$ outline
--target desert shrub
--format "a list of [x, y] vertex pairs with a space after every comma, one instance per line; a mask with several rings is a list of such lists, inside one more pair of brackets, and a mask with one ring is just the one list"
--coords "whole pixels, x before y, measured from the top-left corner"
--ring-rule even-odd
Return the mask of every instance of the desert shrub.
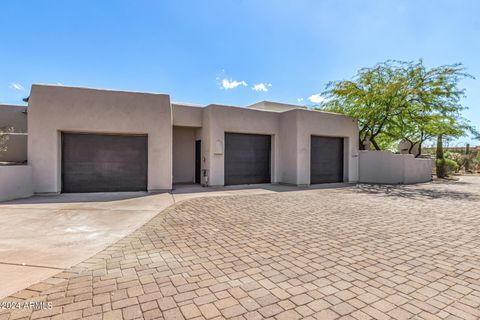
[[447, 173], [448, 174], [455, 173], [453, 172], [458, 172], [460, 167], [458, 163], [454, 160], [448, 159], [445, 160], [445, 165]]
[[459, 166], [457, 162], [453, 160], [445, 158], [441, 159], [437, 159], [436, 162], [437, 167], [441, 166], [444, 168], [444, 172], [445, 172], [447, 176], [452, 174], [453, 173], [458, 172], [459, 168]]
[[457, 163], [458, 166], [457, 167], [455, 170], [455, 172], [457, 172], [463, 168], [464, 167], [465, 167], [466, 162], [469, 161], [468, 156], [464, 154], [457, 152], [446, 152], [445, 154], [445, 158], [448, 160], [452, 160]]
[[471, 164], [471, 169], [472, 171], [480, 173], [480, 153], [479, 153], [475, 155], [477, 156], [472, 157]]

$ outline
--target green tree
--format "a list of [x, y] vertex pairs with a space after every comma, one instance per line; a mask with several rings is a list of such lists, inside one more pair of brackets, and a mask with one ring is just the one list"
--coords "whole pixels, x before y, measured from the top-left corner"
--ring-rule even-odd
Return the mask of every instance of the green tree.
[[352, 80], [329, 82], [323, 94], [326, 98], [325, 102], [320, 105], [319, 108], [326, 111], [342, 113], [358, 119], [359, 123], [359, 131], [360, 147], [362, 150], [364, 145], [368, 140], [372, 143], [376, 150], [380, 150], [381, 146], [377, 139], [383, 135], [386, 129], [393, 118], [401, 112], [405, 98], [409, 94], [404, 90], [408, 87], [401, 72], [403, 62], [388, 61], [377, 65], [372, 68], [366, 68], [360, 69]]
[[385, 133], [393, 139], [409, 141], [412, 150], [415, 145], [419, 145], [420, 155], [423, 143], [440, 135], [447, 138], [457, 138], [470, 133], [476, 134], [475, 128], [461, 114], [466, 108], [461, 104], [461, 100], [465, 95], [465, 90], [459, 87], [459, 82], [465, 78], [474, 78], [465, 72], [465, 68], [460, 64], [448, 65], [427, 69], [421, 59], [417, 62], [405, 63], [403, 72], [409, 87], [403, 110], [393, 118]]
[[323, 94], [327, 100], [318, 107], [323, 110], [337, 112], [349, 115], [359, 120], [360, 140], [360, 149], [367, 140], [372, 143], [376, 150], [391, 148], [403, 140], [410, 142], [410, 154], [415, 145], [419, 146], [420, 152], [424, 142], [440, 135], [447, 137], [460, 137], [469, 132], [477, 133], [474, 129], [461, 114], [466, 108], [460, 103], [465, 94], [465, 90], [458, 87], [460, 82], [463, 78], [474, 78], [465, 72], [465, 68], [460, 64], [448, 65], [427, 69], [421, 59], [417, 62], [406, 62], [390, 60], [376, 65], [372, 68], [364, 68], [358, 71], [357, 75], [351, 80], [345, 81], [337, 81], [328, 83]]

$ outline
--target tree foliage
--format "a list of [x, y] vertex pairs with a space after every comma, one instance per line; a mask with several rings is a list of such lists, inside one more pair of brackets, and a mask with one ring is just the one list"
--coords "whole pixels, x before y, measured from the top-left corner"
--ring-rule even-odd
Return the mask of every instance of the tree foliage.
[[358, 119], [359, 123], [361, 147], [367, 140], [371, 142], [376, 150], [389, 148], [403, 140], [410, 142], [412, 147], [417, 144], [421, 147], [424, 142], [440, 135], [447, 137], [460, 137], [469, 132], [477, 134], [475, 130], [466, 119], [462, 117], [462, 111], [466, 109], [461, 103], [466, 91], [459, 87], [460, 80], [467, 78], [473, 78], [460, 63], [432, 68], [425, 67], [422, 60], [415, 62], [406, 62], [389, 60], [373, 67], [360, 69], [352, 80], [331, 82], [327, 84], [326, 89], [323, 94], [327, 100], [318, 107], [322, 110], [343, 113]]

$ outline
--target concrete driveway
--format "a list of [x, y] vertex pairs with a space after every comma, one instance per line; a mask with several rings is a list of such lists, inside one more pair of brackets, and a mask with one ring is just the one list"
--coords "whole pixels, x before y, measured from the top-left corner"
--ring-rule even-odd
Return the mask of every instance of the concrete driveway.
[[458, 182], [395, 187], [366, 185], [336, 189], [275, 192], [189, 199], [168, 208], [137, 230], [94, 256], [75, 266], [13, 295], [2, 301], [42, 301], [52, 303], [52, 308], [34, 311], [30, 309], [0, 311], [0, 319], [23, 317], [54, 319], [60, 318], [123, 319], [305, 319], [480, 319], [480, 224], [479, 214], [480, 194], [480, 177], [466, 177]]
[[162, 194], [150, 195], [146, 193], [113, 193], [107, 194], [100, 193], [96, 194], [64, 194], [56, 196], [40, 197], [34, 197], [26, 199], [0, 203], [0, 216], [2, 220], [0, 227], [0, 291], [0, 298], [40, 281], [81, 262], [125, 236], [144, 224], [165, 208], [173, 204], [173, 198], [168, 194]]

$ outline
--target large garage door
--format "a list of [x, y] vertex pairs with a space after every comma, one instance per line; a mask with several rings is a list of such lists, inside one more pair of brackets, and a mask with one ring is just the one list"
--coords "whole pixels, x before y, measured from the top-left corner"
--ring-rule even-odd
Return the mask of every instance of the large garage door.
[[62, 192], [104, 192], [127, 191], [145, 191], [147, 187], [147, 159], [148, 141], [147, 136], [86, 134], [62, 133]]
[[270, 183], [271, 163], [271, 136], [267, 135], [241, 134], [233, 133], [225, 133], [225, 161], [224, 165], [225, 171], [225, 185], [251, 184], [266, 183]]
[[343, 182], [343, 170], [344, 162], [343, 157], [344, 153], [343, 138], [327, 137], [311, 136], [311, 184]]

